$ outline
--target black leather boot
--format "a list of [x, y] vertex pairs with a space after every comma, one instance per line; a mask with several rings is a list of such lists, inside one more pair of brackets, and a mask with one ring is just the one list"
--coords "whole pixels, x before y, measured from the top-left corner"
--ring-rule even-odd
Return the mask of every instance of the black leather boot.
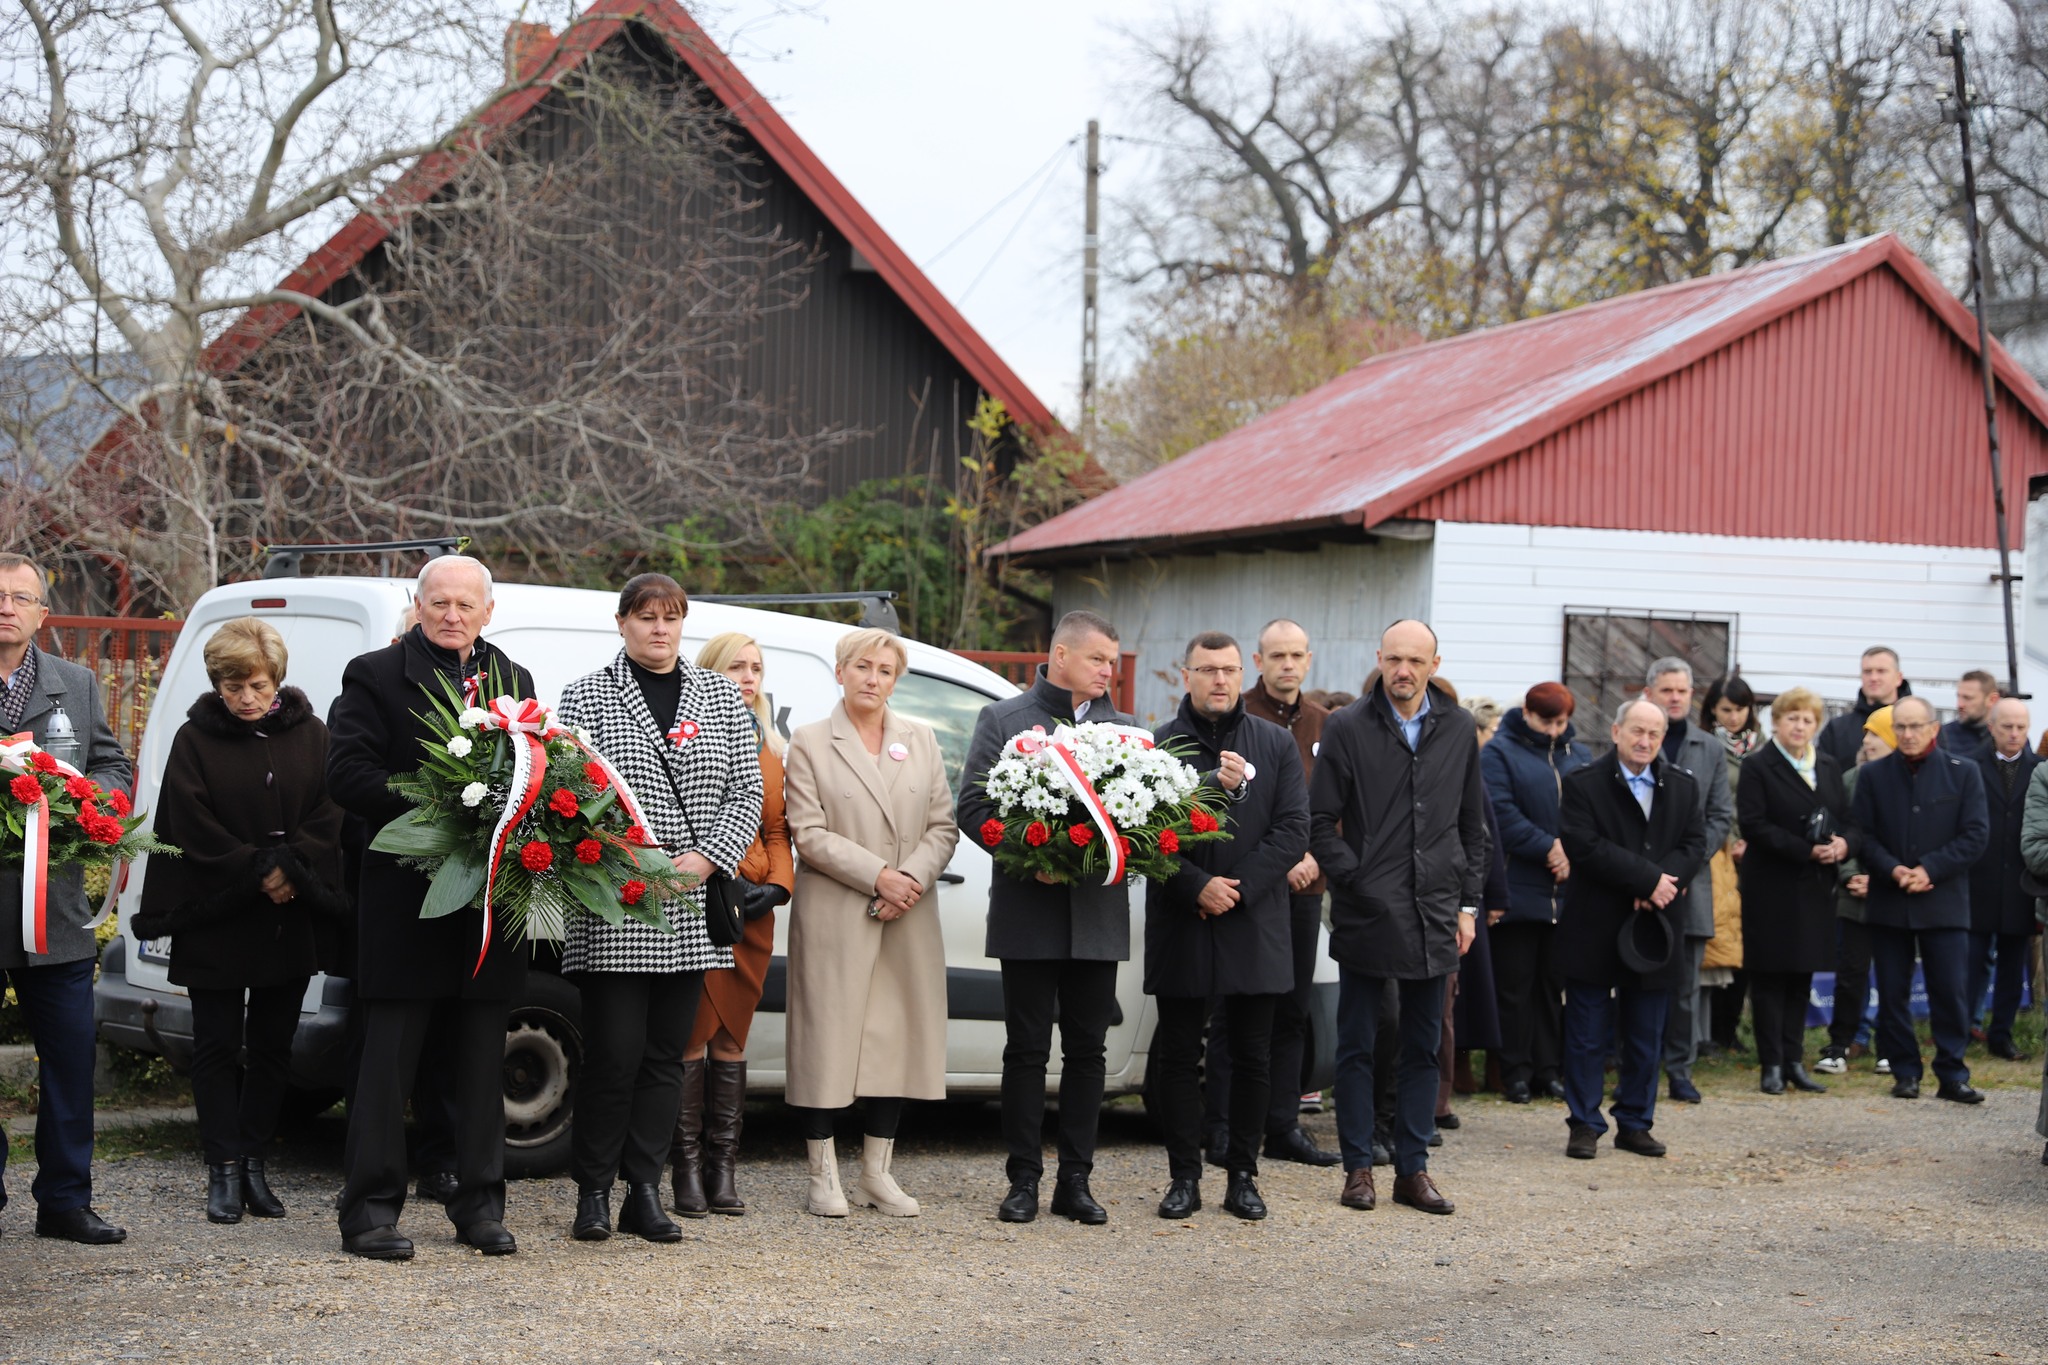
[[572, 1227], [572, 1238], [579, 1240], [597, 1241], [609, 1239], [612, 1232], [609, 1189], [601, 1190], [587, 1190], [579, 1192], [577, 1210]]
[[683, 1062], [682, 1096], [671, 1152], [672, 1174], [672, 1209], [687, 1218], [704, 1218], [709, 1210], [704, 1187], [701, 1140], [705, 1113], [705, 1087], [708, 1056]]
[[232, 1159], [225, 1162], [208, 1164], [208, 1189], [206, 1205], [206, 1216], [209, 1222], [217, 1224], [235, 1224], [241, 1221], [243, 1214], [243, 1172], [241, 1159]]
[[1784, 1080], [1792, 1088], [1803, 1092], [1814, 1093], [1827, 1093], [1827, 1086], [1812, 1079], [1806, 1071], [1802, 1063], [1793, 1063], [1784, 1068]]
[[256, 1217], [276, 1219], [286, 1217], [286, 1210], [267, 1184], [264, 1159], [246, 1156], [242, 1163], [242, 1188], [244, 1203], [248, 1212]]
[[743, 1125], [747, 1067], [744, 1059], [732, 1062], [709, 1059], [704, 1085], [702, 1153], [704, 1196], [710, 1213], [735, 1216], [746, 1214], [746, 1205], [736, 1190], [735, 1173], [738, 1147]]
[[618, 1227], [621, 1232], [633, 1234], [651, 1242], [674, 1242], [682, 1240], [682, 1229], [661, 1209], [658, 1183], [631, 1184], [619, 1210]]
[[1764, 1066], [1760, 1072], [1760, 1090], [1766, 1094], [1777, 1095], [1784, 1094], [1785, 1082], [1781, 1068], [1776, 1066]]

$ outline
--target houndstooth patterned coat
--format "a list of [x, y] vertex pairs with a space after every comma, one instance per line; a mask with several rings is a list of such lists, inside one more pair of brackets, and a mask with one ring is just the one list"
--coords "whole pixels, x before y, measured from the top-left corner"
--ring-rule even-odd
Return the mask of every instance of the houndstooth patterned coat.
[[[650, 834], [671, 857], [695, 850], [725, 872], [733, 873], [747, 853], [760, 824], [763, 792], [756, 731], [736, 685], [722, 675], [678, 661], [683, 677], [677, 714], [656, 723], [621, 651], [611, 665], [568, 684], [555, 711], [560, 721], [588, 729], [591, 743], [622, 772], [641, 804]], [[670, 936], [629, 919], [615, 928], [582, 914], [570, 918], [563, 955], [562, 972], [666, 973], [732, 967], [732, 950], [711, 945], [701, 917], [702, 890], [665, 905], [668, 922], [679, 931]]]

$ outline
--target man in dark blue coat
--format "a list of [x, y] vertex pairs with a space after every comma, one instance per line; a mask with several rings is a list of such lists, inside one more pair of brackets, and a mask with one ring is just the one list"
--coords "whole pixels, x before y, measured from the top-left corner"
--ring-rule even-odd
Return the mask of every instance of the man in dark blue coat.
[[1956, 717], [1941, 727], [1939, 746], [1956, 757], [1970, 758], [1982, 755], [1992, 748], [1991, 719], [1993, 711], [2001, 699], [1997, 679], [1987, 671], [1979, 669], [1964, 673], [1956, 685]]
[[1220, 999], [1215, 1025], [1227, 1036], [1231, 1066], [1224, 1210], [1242, 1219], [1262, 1219], [1267, 1211], [1254, 1183], [1270, 1094], [1271, 1035], [1278, 1005], [1295, 984], [1288, 878], [1309, 838], [1306, 787], [1294, 739], [1277, 725], [1246, 713], [1241, 697], [1242, 653], [1234, 638], [1210, 631], [1190, 642], [1181, 667], [1185, 694], [1174, 719], [1156, 732], [1157, 744], [1183, 754], [1203, 774], [1216, 775], [1233, 754], [1242, 759], [1246, 778], [1232, 795], [1225, 840], [1192, 845], [1179, 854], [1180, 871], [1170, 879], [1148, 883], [1144, 969], [1146, 991], [1155, 997], [1158, 1019], [1151, 1055], [1170, 1164], [1170, 1185], [1158, 1209], [1162, 1218], [1187, 1218], [1200, 1208], [1202, 1105], [1198, 1068], [1208, 999]]
[[1969, 873], [1990, 841], [1983, 779], [1976, 761], [1945, 753], [1937, 747], [1937, 718], [1931, 705], [1917, 697], [1905, 697], [1892, 708], [1898, 751], [1867, 765], [1859, 775], [1853, 803], [1854, 821], [1864, 834], [1861, 860], [1869, 875], [1866, 914], [1879, 993], [1878, 1052], [1892, 1067], [1894, 1097], [1918, 1099], [1923, 1064], [1910, 1017], [1910, 988], [1916, 949], [1923, 967], [1936, 1055], [1934, 1065], [1941, 1099], [1976, 1104], [1984, 1097], [1971, 1086], [1964, 1056], [1969, 1026], [1967, 952], [1970, 917]]
[[1989, 745], [1977, 755], [1986, 797], [1990, 835], [1988, 847], [1970, 874], [1971, 913], [1967, 1003], [1974, 1020], [1992, 983], [1995, 957], [1996, 983], [1986, 1035], [1986, 1051], [2009, 1060], [2020, 1060], [2012, 1035], [2030, 955], [2032, 933], [2036, 932], [2035, 899], [2024, 887], [2021, 839], [2026, 797], [2034, 770], [2043, 762], [2029, 746], [2030, 715], [2025, 704], [2015, 699], [1997, 701], [1989, 716]]

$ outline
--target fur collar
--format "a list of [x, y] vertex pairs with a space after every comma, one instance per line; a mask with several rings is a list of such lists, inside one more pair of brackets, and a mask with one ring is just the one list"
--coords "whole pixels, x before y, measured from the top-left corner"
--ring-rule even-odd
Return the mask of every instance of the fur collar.
[[257, 722], [243, 722], [231, 713], [216, 691], [208, 691], [195, 701], [187, 713], [187, 720], [206, 733], [222, 738], [237, 739], [256, 737], [259, 731], [281, 732], [295, 727], [314, 715], [310, 701], [300, 689], [286, 685], [278, 692], [279, 706], [274, 713]]

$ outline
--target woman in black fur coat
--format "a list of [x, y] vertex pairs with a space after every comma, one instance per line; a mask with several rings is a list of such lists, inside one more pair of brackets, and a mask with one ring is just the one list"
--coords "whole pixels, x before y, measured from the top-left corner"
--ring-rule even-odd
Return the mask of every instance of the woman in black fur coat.
[[282, 687], [287, 658], [283, 640], [271, 626], [252, 617], [228, 622], [208, 641], [203, 655], [214, 690], [197, 699], [173, 741], [160, 793], [154, 831], [183, 856], [152, 858], [131, 933], [136, 939], [171, 937], [169, 980], [188, 989], [192, 1008], [194, 1097], [208, 1170], [207, 1218], [216, 1223], [238, 1223], [245, 1209], [262, 1218], [286, 1213], [265, 1181], [264, 1151], [274, 1134], [287, 1085], [292, 1043], [309, 978], [317, 968], [316, 921], [347, 916], [338, 845], [343, 814], [326, 791], [327, 729], [299, 689]]

